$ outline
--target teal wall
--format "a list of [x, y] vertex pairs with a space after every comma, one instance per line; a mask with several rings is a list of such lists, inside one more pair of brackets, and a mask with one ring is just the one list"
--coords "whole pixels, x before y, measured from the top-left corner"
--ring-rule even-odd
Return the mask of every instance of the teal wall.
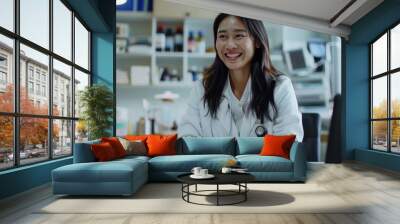
[[0, 199], [22, 192], [38, 186], [42, 185], [51, 181], [51, 171], [56, 168], [62, 166], [67, 165], [72, 163], [72, 157], [57, 160], [49, 161], [43, 163], [27, 166], [5, 171], [0, 172], [0, 184], [1, 188], [0, 193]]
[[[398, 170], [400, 163], [399, 157], [394, 155], [382, 155], [381, 153], [369, 150], [369, 135], [370, 131], [369, 116], [369, 60], [369, 49], [368, 44], [390, 27], [400, 21], [400, 0], [386, 0], [356, 23], [352, 25], [350, 39], [345, 44], [345, 57], [344, 62], [345, 68], [344, 85], [344, 103], [345, 123], [343, 132], [346, 133], [344, 144], [344, 159], [354, 159], [374, 165], [378, 165], [388, 169]], [[398, 166], [392, 161], [397, 161]]]
[[[115, 45], [115, 0], [66, 0], [79, 15], [89, 27], [92, 32], [92, 50], [91, 54], [92, 58], [92, 68], [93, 75], [92, 79], [93, 83], [103, 83], [110, 87], [115, 93], [115, 65], [114, 53]], [[56, 168], [62, 166], [72, 163], [72, 157], [40, 163], [0, 172], [0, 199], [22, 192], [47, 183], [51, 181], [51, 171]], [[115, 128], [110, 127], [110, 131], [114, 131]]]

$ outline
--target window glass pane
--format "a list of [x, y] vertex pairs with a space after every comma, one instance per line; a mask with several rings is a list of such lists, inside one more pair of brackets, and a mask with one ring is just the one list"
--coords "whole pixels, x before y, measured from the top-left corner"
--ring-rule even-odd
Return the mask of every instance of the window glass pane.
[[58, 54], [68, 59], [68, 60], [72, 60], [71, 55], [71, 50], [72, 42], [71, 44], [72, 32], [72, 23], [71, 25], [72, 12], [59, 0], [53, 0], [53, 18], [54, 16], [53, 25], [53, 51]]
[[25, 164], [37, 162], [43, 160], [49, 159], [48, 148], [48, 119], [39, 118], [21, 117], [20, 120], [20, 163]]
[[87, 30], [86, 29], [76, 17], [75, 20], [75, 63], [86, 69], [89, 69], [89, 40], [89, 34]]
[[48, 65], [49, 57], [46, 55], [26, 46], [21, 43], [20, 64], [20, 107], [21, 113], [30, 114], [34, 114], [47, 115], [48, 113], [49, 96], [48, 91]]
[[385, 76], [380, 78], [373, 80], [373, 88], [372, 90], [373, 94], [373, 114], [372, 118], [387, 118], [387, 77]]
[[400, 87], [399, 89], [400, 83], [400, 72], [396, 73], [391, 75], [391, 116], [394, 117], [400, 118]]
[[13, 146], [13, 118], [10, 116], [0, 116], [0, 166], [0, 170], [3, 169], [7, 168], [12, 167], [14, 163]]
[[14, 88], [13, 57], [13, 40], [2, 35], [0, 35], [0, 112], [14, 112]]
[[391, 69], [394, 69], [400, 67], [400, 24], [391, 30]]
[[80, 120], [75, 122], [75, 143], [80, 142], [84, 142], [88, 140], [88, 131], [86, 123], [84, 120]]
[[53, 115], [67, 117], [72, 117], [72, 83], [71, 66], [65, 64], [55, 59], [53, 61], [53, 92], [52, 90], [53, 98]]
[[81, 112], [80, 103], [80, 97], [81, 91], [83, 91], [87, 85], [88, 87], [89, 85], [89, 75], [80, 71], [81, 70], [75, 69], [75, 117], [80, 117]]
[[52, 134], [53, 140], [53, 157], [58, 157], [72, 154], [72, 121], [70, 120], [53, 120], [53, 136]]
[[43, 47], [48, 49], [49, 43], [49, 0], [34, 0], [36, 1], [28, 0], [20, 0], [20, 32], [22, 36], [31, 41]]
[[385, 34], [374, 43], [373, 44], [372, 62], [373, 70], [373, 75], [376, 75], [387, 71], [387, 34]]
[[387, 121], [373, 121], [372, 124], [372, 133], [373, 145], [373, 149], [381, 150], [383, 151], [387, 151]]
[[393, 152], [400, 153], [400, 120], [395, 120], [391, 121], [391, 152]]
[[13, 4], [13, 0], [1, 0], [0, 3], [0, 26], [7, 29], [11, 31], [14, 31], [13, 24], [14, 13]]

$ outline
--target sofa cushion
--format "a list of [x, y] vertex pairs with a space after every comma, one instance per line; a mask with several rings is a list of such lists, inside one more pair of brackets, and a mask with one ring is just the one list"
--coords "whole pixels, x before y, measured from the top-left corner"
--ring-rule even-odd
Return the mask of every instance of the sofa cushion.
[[98, 144], [93, 144], [91, 145], [91, 149], [96, 159], [96, 161], [100, 161], [100, 162], [113, 160], [119, 157], [115, 154], [115, 151], [110, 143], [106, 142], [103, 142]]
[[287, 159], [290, 159], [290, 150], [293, 143], [295, 141], [296, 135], [284, 135], [280, 136], [270, 135], [265, 135], [264, 138], [264, 144], [262, 149], [260, 153], [260, 155], [265, 156], [278, 156], [283, 157]]
[[127, 157], [129, 155], [135, 155], [146, 156], [147, 154], [147, 150], [146, 145], [143, 141], [139, 140], [134, 140], [132, 141], [119, 137], [118, 138], [124, 148], [125, 149]]
[[121, 158], [126, 156], [126, 152], [123, 146], [117, 137], [104, 137], [100, 139], [102, 142], [106, 142], [110, 143], [114, 151], [117, 158]]
[[149, 169], [151, 172], [158, 171], [168, 172], [172, 171], [177, 172], [191, 172], [192, 167], [202, 167], [208, 169], [212, 172], [218, 171], [226, 164], [229, 159], [236, 159], [230, 155], [222, 155], [210, 154], [208, 155], [183, 155], [167, 156], [163, 156], [155, 157], [149, 160]]
[[139, 172], [148, 171], [143, 167], [147, 166], [146, 162], [138, 159], [131, 159], [130, 161], [124, 160], [118, 160], [106, 162], [79, 163], [67, 165], [56, 169], [52, 171], [53, 177], [53, 181], [64, 182], [128, 182], [132, 181], [132, 177], [134, 172]]
[[179, 141], [178, 148], [178, 154], [192, 155], [207, 154], [216, 154], [235, 155], [235, 142], [234, 138], [230, 137], [184, 137]]
[[238, 137], [237, 140], [237, 144], [236, 155], [253, 154], [258, 154], [260, 153], [264, 143], [263, 141], [263, 137]]
[[148, 156], [154, 157], [155, 156], [171, 155], [175, 155], [176, 153], [176, 146], [177, 134], [173, 134], [175, 135], [150, 135], [147, 139], [146, 141], [148, 149]]
[[239, 155], [235, 157], [238, 161], [241, 168], [247, 168], [249, 172], [292, 172], [293, 170], [293, 163], [289, 160], [282, 157], [272, 156], [249, 155]]
[[94, 144], [98, 144], [101, 142], [99, 138], [98, 140], [89, 141], [85, 142], [75, 143], [74, 147], [73, 158], [73, 162], [76, 163], [95, 162], [96, 160], [92, 151], [91, 150], [91, 145]]

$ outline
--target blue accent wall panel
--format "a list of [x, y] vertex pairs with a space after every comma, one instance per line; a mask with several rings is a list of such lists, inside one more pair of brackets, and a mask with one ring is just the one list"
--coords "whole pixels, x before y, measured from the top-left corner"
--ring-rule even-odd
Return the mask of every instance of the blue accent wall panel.
[[370, 43], [386, 30], [396, 23], [400, 22], [400, 0], [386, 0], [354, 24], [351, 26], [351, 34], [348, 41], [344, 44], [345, 50], [344, 64], [345, 68], [344, 85], [345, 123], [343, 132], [346, 134], [344, 145], [344, 159], [353, 159], [392, 170], [399, 170], [400, 164], [399, 156], [395, 155], [368, 150], [369, 146], [370, 133], [369, 114], [369, 105], [370, 101], [369, 94], [369, 48], [368, 44]]
[[0, 172], [0, 199], [25, 191], [38, 186], [42, 185], [51, 181], [51, 171], [56, 168], [62, 166], [67, 165], [72, 163], [72, 157], [51, 161], [10, 170]]
[[391, 170], [400, 172], [400, 155], [396, 155], [389, 153], [377, 151], [368, 150], [364, 149], [356, 149], [355, 152], [355, 160], [367, 163], [371, 165], [380, 167]]
[[107, 33], [92, 33], [92, 59], [93, 67], [92, 65], [93, 79], [93, 83], [99, 83], [104, 84], [112, 89], [113, 85], [114, 63], [113, 65], [114, 55], [113, 56], [114, 39], [113, 34]]
[[[345, 99], [346, 116], [344, 116], [346, 120], [346, 126], [345, 126], [347, 135], [346, 138], [346, 149], [352, 149], [360, 147], [364, 148], [368, 148], [369, 122], [369, 83], [368, 79], [369, 75], [368, 45], [350, 44], [346, 46], [346, 84], [345, 88], [347, 89], [344, 99]], [[346, 159], [354, 159], [353, 150], [345, 150], [344, 155]]]

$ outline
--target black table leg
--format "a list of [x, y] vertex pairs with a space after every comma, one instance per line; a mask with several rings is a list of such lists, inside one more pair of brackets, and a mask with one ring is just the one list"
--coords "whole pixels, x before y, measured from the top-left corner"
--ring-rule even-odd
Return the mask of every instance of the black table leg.
[[217, 206], [219, 206], [219, 184], [217, 184]]
[[197, 184], [195, 184], [195, 192], [197, 192]]
[[247, 201], [247, 191], [248, 193], [247, 185], [247, 181], [245, 184], [245, 200], [243, 201]]

